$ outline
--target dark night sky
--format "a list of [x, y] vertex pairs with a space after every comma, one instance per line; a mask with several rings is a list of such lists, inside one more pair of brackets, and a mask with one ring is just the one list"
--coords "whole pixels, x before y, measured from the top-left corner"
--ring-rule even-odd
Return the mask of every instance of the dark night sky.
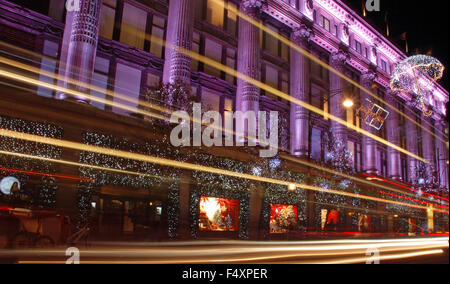
[[[447, 68], [443, 78], [440, 82], [448, 91], [450, 86], [449, 77], [449, 36], [450, 18], [449, 14], [450, 10], [450, 1], [446, 0], [423, 0], [419, 1], [405, 0], [380, 0], [381, 8], [381, 12], [368, 12], [365, 19], [379, 30], [384, 35], [386, 35], [385, 13], [388, 12], [388, 20], [390, 25], [391, 35], [389, 39], [395, 43], [405, 51], [405, 42], [400, 40], [400, 35], [406, 31], [411, 56], [417, 48], [421, 54], [425, 54], [432, 48], [432, 55], [441, 61]], [[362, 16], [362, 4], [364, 0], [341, 0], [345, 3]]]

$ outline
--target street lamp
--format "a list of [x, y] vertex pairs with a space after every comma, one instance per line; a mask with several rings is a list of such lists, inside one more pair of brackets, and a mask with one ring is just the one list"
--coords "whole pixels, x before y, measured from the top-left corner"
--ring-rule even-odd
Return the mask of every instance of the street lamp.
[[296, 189], [296, 185], [294, 184], [289, 184], [288, 189], [291, 191], [295, 191]]
[[343, 102], [343, 106], [346, 108], [351, 108], [355, 105], [354, 104], [353, 100], [352, 100], [348, 98], [349, 99], [347, 99]]

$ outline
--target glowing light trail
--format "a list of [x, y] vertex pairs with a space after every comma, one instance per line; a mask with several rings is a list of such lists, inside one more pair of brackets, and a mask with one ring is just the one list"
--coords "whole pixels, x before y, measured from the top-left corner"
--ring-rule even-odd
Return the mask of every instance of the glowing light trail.
[[[373, 176], [366, 173], [363, 173], [363, 175], [373, 178], [379, 179], [385, 182], [395, 185], [399, 187], [404, 188], [408, 190], [413, 191], [417, 193], [419, 193], [419, 191], [406, 186], [404, 186], [400, 184], [390, 181], [386, 180], [382, 178]], [[441, 200], [449, 201], [449, 199], [443, 197], [428, 193], [423, 192], [422, 194], [430, 196], [434, 198], [443, 199]]]
[[0, 166], [0, 171], [11, 172], [26, 174], [30, 175], [43, 176], [53, 177], [58, 178], [71, 180], [75, 180], [89, 182], [93, 183], [93, 179], [76, 177], [72, 176], [60, 175], [56, 174], [46, 173], [37, 172], [20, 170], [16, 169], [2, 168]]
[[[313, 106], [298, 99], [294, 98], [287, 94], [259, 81], [242, 74], [231, 68], [206, 57], [179, 47], [171, 47], [178, 51], [196, 60], [200, 61], [217, 69], [219, 69], [233, 76], [246, 81], [270, 93], [274, 94], [283, 99], [305, 108], [322, 116], [326, 116], [330, 119], [355, 131], [364, 135], [385, 145], [425, 163], [430, 165], [430, 162], [392, 143], [358, 127], [347, 123], [347, 122], [337, 117], [327, 113], [323, 110]], [[162, 40], [151, 35], [147, 35], [152, 41], [156, 41], [160, 44], [165, 44]]]
[[[348, 175], [337, 171], [308, 162], [304, 160], [295, 158], [287, 155], [281, 154], [280, 157], [287, 160], [313, 168], [335, 175], [338, 175], [344, 178], [353, 180], [371, 186], [373, 186], [381, 188], [385, 190], [393, 191], [399, 193], [407, 195], [414, 197], [416, 197], [417, 196], [411, 193], [384, 186], [380, 184], [370, 182], [364, 179], [358, 178], [354, 176]], [[425, 197], [419, 197], [422, 199], [427, 200], [431, 201]]]
[[[409, 120], [435, 137], [445, 143], [447, 142], [438, 137], [431, 131], [423, 127], [414, 120], [407, 115], [402, 112], [394, 106], [388, 103], [378, 96], [355, 81], [331, 67], [330, 65], [315, 57], [310, 53], [307, 50], [303, 49], [286, 38], [274, 31], [266, 27], [263, 23], [253, 19], [234, 7], [229, 5], [225, 5], [224, 1], [220, 0], [210, 0], [214, 2], [225, 9], [227, 9], [238, 16], [266, 33], [279, 40], [293, 49], [305, 56], [309, 58], [309, 59], [337, 75], [343, 79], [371, 96], [381, 102], [386, 106], [388, 106], [394, 110], [399, 114]], [[446, 135], [434, 126], [434, 125], [428, 124], [438, 132]]]
[[[0, 135], [7, 137], [45, 144], [77, 150], [96, 153], [111, 156], [156, 164], [160, 165], [189, 170], [206, 172], [210, 173], [223, 175], [256, 181], [282, 185], [286, 187], [293, 183], [296, 187], [308, 190], [323, 192], [324, 189], [314, 186], [287, 181], [282, 181], [266, 177], [262, 177], [215, 168], [167, 159], [129, 152], [101, 147], [74, 142], [61, 140], [2, 129], [0, 129]], [[394, 201], [368, 196], [328, 189], [327, 193], [365, 199], [385, 203], [389, 203], [419, 209], [428, 210], [431, 208], [411, 204]], [[432, 208], [433, 211], [447, 214], [450, 212]]]
[[[158, 264], [177, 263], [181, 264], [196, 263], [240, 263], [244, 262], [255, 263], [330, 263], [334, 262], [343, 263], [364, 263], [372, 257], [366, 255], [367, 249], [377, 249], [380, 253], [380, 260], [389, 260], [416, 257], [433, 254], [442, 254], [444, 249], [448, 249], [448, 238], [418, 238], [416, 239], [354, 240], [303, 241], [285, 242], [201, 241], [197, 242], [156, 243], [97, 243], [98, 246], [108, 246], [101, 249], [97, 248], [83, 250], [83, 263], [151, 263]], [[0, 251], [0, 255], [7, 256], [13, 255], [20, 258], [26, 258], [20, 263], [58, 263], [54, 259], [58, 259], [65, 254], [58, 250], [9, 251]], [[43, 260], [33, 260], [37, 257]]]
[[[40, 69], [28, 66], [19, 62], [10, 60], [6, 58], [0, 57], [0, 62], [7, 64], [27, 70], [33, 72], [40, 73], [41, 71]], [[134, 102], [134, 100], [128, 97], [120, 94], [114, 93], [109, 94], [113, 95], [122, 99], [125, 100], [129, 101]], [[144, 103], [143, 105], [146, 106], [162, 111], [170, 111], [170, 110], [163, 108]], [[87, 85], [84, 87], [91, 88], [96, 91], [102, 91], [95, 86], [83, 84], [81, 85]], [[109, 101], [110, 104], [118, 107], [122, 106], [117, 104], [111, 101]], [[153, 114], [145, 112], [143, 112], [143, 114], [151, 116], [153, 116]], [[54, 74], [50, 73], [44, 75], [52, 76], [56, 76]], [[312, 166], [317, 168], [318, 167], [310, 163], [310, 166]], [[354, 177], [348, 176], [346, 177], [348, 178], [355, 179]], [[329, 170], [324, 168], [321, 170], [325, 170], [329, 172], [331, 171]], [[87, 94], [85, 96], [89, 97], [93, 97]], [[360, 179], [359, 181], [364, 182], [366, 181]], [[72, 80], [68, 82], [76, 83]], [[73, 93], [80, 94], [77, 92], [71, 92]], [[286, 156], [285, 158], [290, 159], [290, 158]], [[338, 172], [332, 171], [333, 173], [337, 173]], [[160, 117], [156, 118], [162, 119], [164, 119]], [[67, 91], [68, 89], [63, 88]], [[106, 101], [104, 100], [102, 99], [102, 101]], [[234, 131], [233, 134], [235, 134]], [[388, 189], [391, 190], [393, 189]]]

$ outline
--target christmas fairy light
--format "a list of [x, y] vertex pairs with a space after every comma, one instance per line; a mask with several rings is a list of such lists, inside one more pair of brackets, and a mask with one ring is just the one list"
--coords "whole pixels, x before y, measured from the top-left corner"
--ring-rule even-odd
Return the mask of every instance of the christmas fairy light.
[[434, 82], [442, 78], [445, 68], [440, 61], [430, 56], [424, 55], [417, 55], [408, 58], [399, 63], [394, 69], [391, 78], [391, 90], [409, 93], [414, 93], [416, 102], [420, 105], [425, 116], [432, 116], [433, 111], [428, 111], [425, 104], [425, 100], [426, 96], [425, 91], [418, 78], [421, 77], [426, 76], [430, 77]]
[[[287, 186], [293, 182], [278, 180], [272, 178], [260, 176], [260, 177], [245, 173], [241, 173], [200, 165], [158, 157], [107, 148], [97, 146], [81, 144], [76, 142], [66, 141], [23, 133], [18, 133], [14, 131], [0, 129], [0, 135], [2, 136], [51, 145], [61, 147], [105, 155], [151, 163], [163, 166], [188, 170], [199, 171], [210, 173], [219, 174], [237, 178], [276, 184]], [[362, 195], [330, 189], [326, 192], [333, 194], [360, 198], [369, 200], [408, 206], [419, 209], [428, 209], [427, 207], [415, 205], [369, 196]], [[308, 190], [317, 191], [322, 191], [322, 189], [312, 185], [293, 183], [298, 187]], [[439, 210], [434, 208], [432, 210], [448, 214], [448, 211]]]

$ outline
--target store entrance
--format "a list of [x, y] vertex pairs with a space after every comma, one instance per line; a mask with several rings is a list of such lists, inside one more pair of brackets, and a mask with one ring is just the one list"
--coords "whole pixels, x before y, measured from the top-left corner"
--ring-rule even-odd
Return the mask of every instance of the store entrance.
[[128, 197], [123, 191], [120, 195], [102, 190], [103, 192], [93, 197], [92, 204], [91, 215], [93, 226], [92, 230], [95, 238], [106, 241], [156, 241], [165, 239], [167, 234], [166, 217], [163, 213], [166, 205], [166, 199], [157, 194], [147, 194], [140, 196], [128, 194]]

